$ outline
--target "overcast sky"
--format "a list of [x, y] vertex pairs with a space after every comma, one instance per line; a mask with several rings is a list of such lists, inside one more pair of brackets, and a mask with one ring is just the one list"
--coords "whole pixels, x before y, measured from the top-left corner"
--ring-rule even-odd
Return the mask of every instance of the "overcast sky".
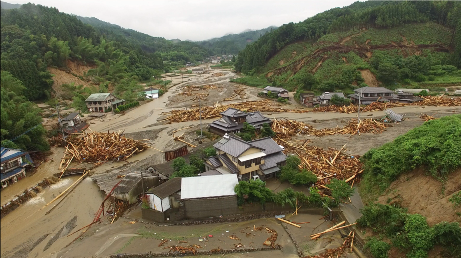
[[270, 26], [279, 26], [291, 22], [297, 23], [331, 8], [348, 6], [356, 1], [350, 0], [319, 0], [315, 1], [301, 0], [170, 0], [78, 0], [71, 1], [66, 0], [6, 0], [5, 2], [15, 4], [24, 4], [29, 2], [55, 8], [62, 12], [85, 17], [94, 17], [100, 20], [138, 31], [156, 37], [162, 37], [168, 39], [193, 40], [194, 41], [205, 40], [230, 34], [238, 34], [248, 29], [255, 30], [266, 28]]

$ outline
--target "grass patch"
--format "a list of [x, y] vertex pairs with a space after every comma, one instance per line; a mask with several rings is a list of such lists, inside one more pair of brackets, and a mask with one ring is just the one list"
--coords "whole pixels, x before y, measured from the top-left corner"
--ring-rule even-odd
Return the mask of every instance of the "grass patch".
[[385, 190], [399, 175], [412, 170], [418, 167], [422, 167], [426, 168], [429, 174], [440, 180], [444, 180], [450, 172], [461, 166], [461, 115], [453, 115], [426, 122], [421, 126], [413, 129], [404, 135], [400, 136], [393, 141], [384, 145], [379, 148], [368, 151], [362, 158], [365, 169], [360, 191], [367, 200], [372, 200]]

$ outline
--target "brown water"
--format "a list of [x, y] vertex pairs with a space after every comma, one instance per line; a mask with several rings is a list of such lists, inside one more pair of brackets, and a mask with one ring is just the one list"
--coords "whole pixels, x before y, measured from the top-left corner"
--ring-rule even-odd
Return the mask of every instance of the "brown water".
[[1, 257], [50, 257], [55, 253], [63, 248], [75, 238], [77, 234], [70, 237], [65, 236], [73, 230], [76, 230], [87, 225], [91, 222], [103, 199], [103, 195], [89, 177], [84, 180], [52, 211], [47, 215], [44, 214], [60, 201], [58, 200], [44, 208], [45, 205], [52, 200], [80, 177], [76, 176], [63, 179], [59, 182], [51, 186], [6, 216], [1, 221]]

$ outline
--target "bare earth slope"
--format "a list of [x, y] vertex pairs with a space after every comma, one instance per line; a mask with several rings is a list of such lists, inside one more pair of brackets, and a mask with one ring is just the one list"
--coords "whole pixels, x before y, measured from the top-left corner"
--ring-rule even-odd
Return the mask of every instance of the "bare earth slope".
[[456, 221], [461, 223], [461, 216], [456, 215], [461, 213], [461, 206], [455, 209], [452, 202], [448, 201], [452, 195], [461, 189], [461, 169], [456, 170], [450, 174], [445, 184], [435, 179], [431, 175], [426, 175], [424, 169], [419, 169], [402, 175], [395, 181], [391, 185], [382, 196], [378, 198], [378, 202], [384, 204], [395, 204], [407, 209], [410, 214], [418, 213], [426, 217], [429, 225], [432, 226], [442, 221], [452, 222]]
[[89, 66], [77, 63], [78, 62], [67, 61], [66, 66], [67, 64], [68, 70], [66, 71], [51, 67], [48, 68], [48, 71], [53, 74], [53, 78], [54, 83], [53, 83], [52, 87], [55, 92], [57, 97], [61, 96], [63, 92], [61, 84], [68, 84], [81, 85], [88, 86], [92, 85], [89, 82], [81, 80], [78, 76], [83, 76], [89, 70], [93, 68]]

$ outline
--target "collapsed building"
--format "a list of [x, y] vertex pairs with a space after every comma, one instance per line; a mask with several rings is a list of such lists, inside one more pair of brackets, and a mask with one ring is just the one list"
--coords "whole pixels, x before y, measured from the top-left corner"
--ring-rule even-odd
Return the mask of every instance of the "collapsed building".
[[243, 128], [244, 121], [248, 123], [257, 129], [261, 128], [263, 124], [271, 124], [271, 120], [269, 118], [265, 117], [259, 112], [251, 112], [247, 113], [234, 108], [228, 108], [227, 110], [221, 113], [222, 117], [221, 119], [212, 122], [209, 126], [209, 131], [222, 136], [222, 135], [232, 133], [236, 133], [240, 132]]

